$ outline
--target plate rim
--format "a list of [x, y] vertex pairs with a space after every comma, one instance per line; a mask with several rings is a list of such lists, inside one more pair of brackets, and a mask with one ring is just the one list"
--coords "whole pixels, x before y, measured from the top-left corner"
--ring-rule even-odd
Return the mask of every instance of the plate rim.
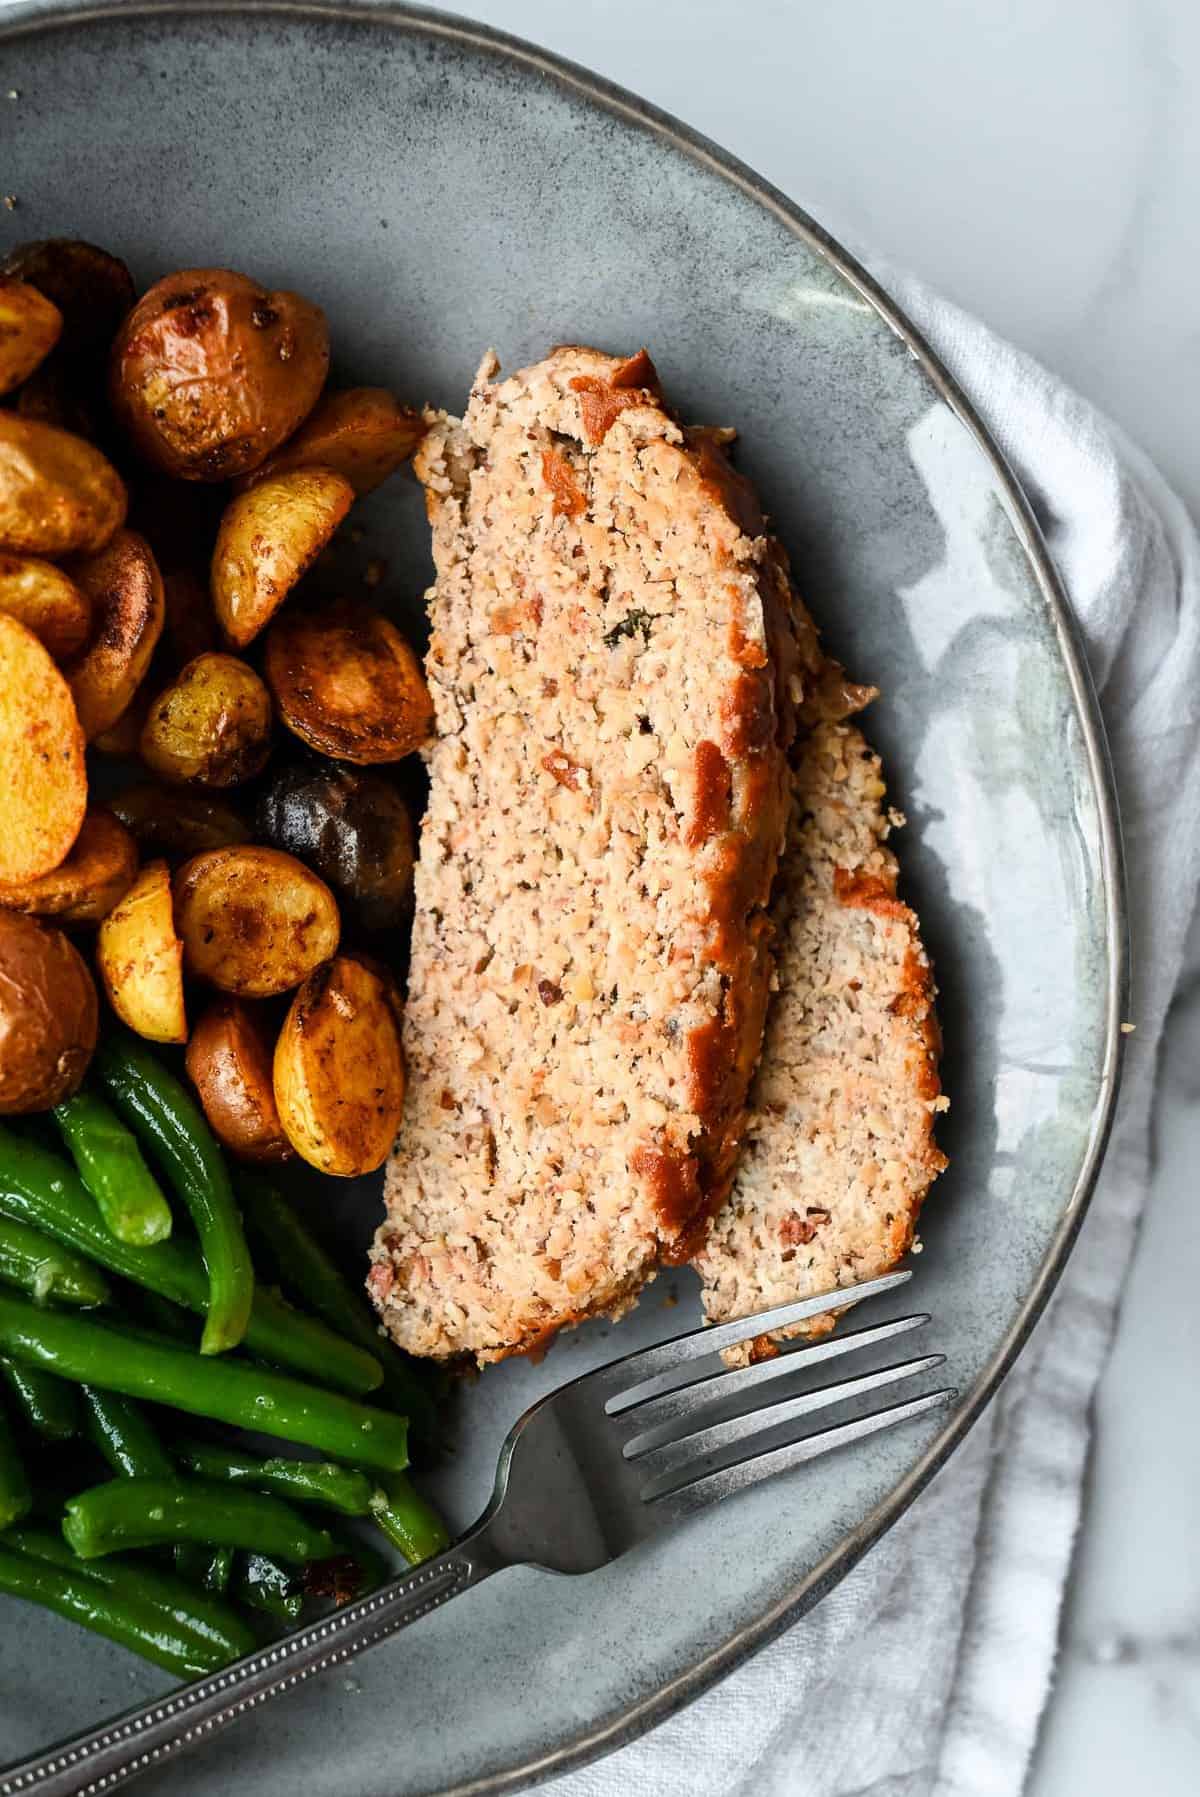
[[1130, 950], [1124, 858], [1117, 793], [1107, 738], [1078, 623], [1029, 501], [1013, 470], [965, 392], [912, 320], [844, 246], [799, 205], [740, 160], [673, 115], [575, 62], [513, 34], [454, 13], [393, 0], [17, 0], [0, 23], [0, 44], [107, 20], [255, 14], [395, 30], [409, 37], [430, 37], [493, 56], [550, 81], [687, 156], [769, 212], [852, 288], [908, 350], [991, 466], [1008, 516], [1052, 622], [1078, 723], [1097, 811], [1107, 962], [1105, 1040], [1097, 1103], [1080, 1168], [1042, 1262], [1017, 1314], [969, 1396], [910, 1471], [831, 1552], [752, 1623], [743, 1625], [693, 1665], [571, 1740], [526, 1760], [455, 1784], [428, 1788], [424, 1797], [494, 1797], [564, 1775], [626, 1745], [689, 1704], [783, 1632], [832, 1589], [900, 1518], [977, 1421], [1027, 1340], [1058, 1283], [1090, 1202], [1109, 1140], [1120, 1083], [1130, 982]]

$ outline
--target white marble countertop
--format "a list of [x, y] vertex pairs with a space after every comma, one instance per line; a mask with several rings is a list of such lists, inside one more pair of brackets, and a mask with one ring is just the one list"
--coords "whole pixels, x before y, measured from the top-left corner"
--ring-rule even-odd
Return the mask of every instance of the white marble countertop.
[[[462, 10], [554, 49], [632, 88], [707, 133], [807, 207], [835, 233], [878, 247], [1064, 376], [1148, 450], [1197, 515], [1200, 511], [1200, 439], [1196, 427], [1200, 325], [1194, 282], [1200, 267], [1200, 118], [1193, 78], [1200, 61], [1200, 11], [1191, 0], [820, 0], [611, 0], [567, 7], [558, 0], [459, 0]], [[1200, 973], [1181, 994], [1168, 1034], [1160, 1085], [1157, 1174], [1111, 1362], [1102, 1384], [1084, 1522], [1065, 1613], [1060, 1664], [1033, 1772], [1030, 1797], [1104, 1797], [1138, 1787], [1158, 1797], [1193, 1797], [1200, 1784], [1200, 1417], [1194, 1375], [1200, 1360], [1200, 1225], [1195, 1169], [1200, 1157]]]

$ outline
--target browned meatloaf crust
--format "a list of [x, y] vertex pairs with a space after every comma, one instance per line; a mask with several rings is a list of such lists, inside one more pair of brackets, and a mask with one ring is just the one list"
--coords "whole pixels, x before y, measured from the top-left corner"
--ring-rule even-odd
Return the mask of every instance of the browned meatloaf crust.
[[[881, 1274], [908, 1252], [923, 1197], [946, 1161], [933, 1141], [933, 1120], [947, 1102], [940, 1094], [933, 979], [914, 913], [897, 897], [897, 863], [885, 842], [895, 815], [885, 812], [880, 763], [856, 727], [825, 719], [803, 734], [795, 752], [794, 805], [773, 911], [777, 931], [778, 991], [772, 1000], [760, 1067], [751, 1094], [752, 1117], [734, 1187], [697, 1258], [708, 1321], [722, 1321]], [[758, 1358], [778, 1351], [761, 1337], [729, 1358]], [[832, 1326], [823, 1318], [813, 1333]]]
[[435, 414], [417, 463], [433, 527], [437, 583], [428, 596], [434, 633], [427, 663], [438, 731], [428, 758], [432, 794], [421, 837], [405, 1041], [410, 1086], [367, 1283], [389, 1333], [412, 1354], [491, 1361], [540, 1347], [560, 1328], [596, 1313], [620, 1314], [661, 1260], [682, 1257], [730, 1186], [761, 1037], [770, 971], [768, 902], [785, 830], [794, 710], [821, 669], [813, 634], [748, 487], [727, 467], [719, 433], [683, 431], [666, 408], [646, 353], [624, 360], [569, 346], [502, 382], [494, 356], [484, 360], [463, 421]]

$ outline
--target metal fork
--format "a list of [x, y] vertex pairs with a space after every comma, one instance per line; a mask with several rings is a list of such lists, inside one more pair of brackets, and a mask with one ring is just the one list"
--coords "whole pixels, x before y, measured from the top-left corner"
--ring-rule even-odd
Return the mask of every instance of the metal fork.
[[[780, 1390], [775, 1381], [902, 1335], [930, 1320], [920, 1313], [814, 1341], [764, 1361], [733, 1369], [702, 1363], [738, 1343], [853, 1305], [897, 1287], [911, 1276], [906, 1270], [656, 1344], [581, 1376], [538, 1401], [515, 1423], [500, 1452], [493, 1497], [479, 1520], [450, 1549], [370, 1596], [213, 1675], [0, 1775], [0, 1797], [91, 1797], [182, 1751], [284, 1690], [381, 1642], [503, 1568], [524, 1563], [570, 1575], [596, 1570], [660, 1530], [766, 1478], [928, 1412], [955, 1395], [945, 1387], [799, 1435], [786, 1426], [933, 1369], [945, 1359], [934, 1353], [801, 1391]], [[732, 1415], [719, 1414], [749, 1395], [751, 1407]]]

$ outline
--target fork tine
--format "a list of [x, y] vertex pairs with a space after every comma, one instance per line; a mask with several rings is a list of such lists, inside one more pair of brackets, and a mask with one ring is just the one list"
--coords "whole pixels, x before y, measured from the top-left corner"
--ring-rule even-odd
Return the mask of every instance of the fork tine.
[[929, 1313], [918, 1313], [855, 1331], [847, 1331], [787, 1349], [774, 1358], [735, 1369], [721, 1367], [659, 1396], [638, 1400], [623, 1408], [615, 1420], [635, 1426], [638, 1440], [651, 1431], [664, 1440], [668, 1431], [660, 1431], [658, 1426], [684, 1420], [712, 1403], [721, 1402], [778, 1378], [879, 1343], [929, 1323]]
[[748, 1339], [782, 1330], [802, 1321], [844, 1309], [906, 1283], [912, 1277], [910, 1270], [899, 1270], [876, 1279], [784, 1305], [737, 1320], [692, 1331], [634, 1353], [591, 1376], [617, 1395], [609, 1398], [605, 1407], [612, 1416], [675, 1383], [674, 1376], [685, 1362], [717, 1353]]
[[639, 1437], [625, 1447], [626, 1458], [638, 1461], [652, 1483], [710, 1455], [765, 1430], [903, 1380], [944, 1364], [945, 1355], [934, 1353], [758, 1406], [750, 1411], [674, 1439], [662, 1440], [663, 1431], [655, 1431], [658, 1442]]
[[750, 1487], [778, 1473], [915, 1418], [954, 1399], [954, 1388], [946, 1388], [826, 1429], [661, 1491], [646, 1500], [656, 1518], [664, 1523], [684, 1518], [727, 1496]]

